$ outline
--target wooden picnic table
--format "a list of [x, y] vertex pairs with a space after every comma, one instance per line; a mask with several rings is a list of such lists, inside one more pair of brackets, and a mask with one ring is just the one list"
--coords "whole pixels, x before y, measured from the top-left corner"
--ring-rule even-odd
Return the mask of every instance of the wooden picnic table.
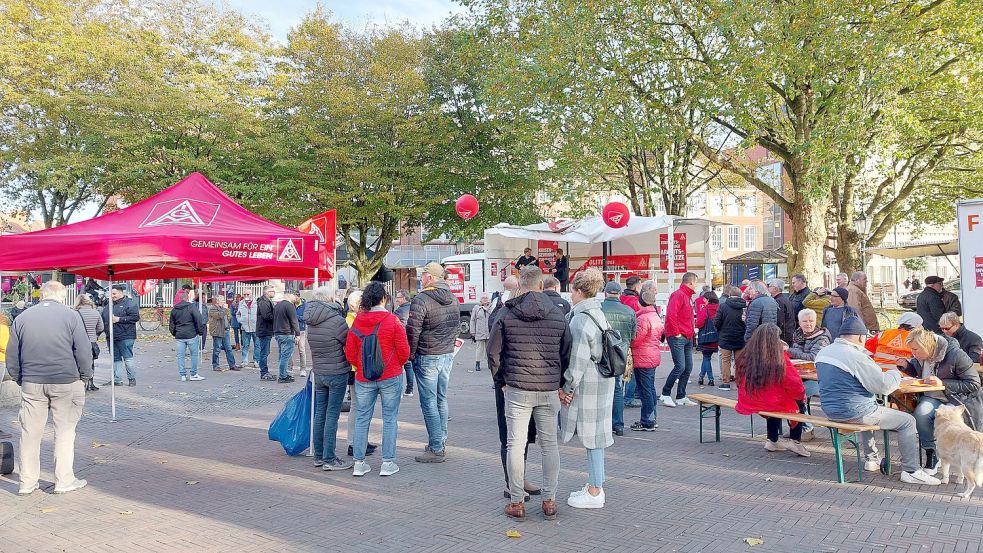
[[[943, 384], [925, 384], [919, 379], [904, 377], [899, 388], [893, 393], [904, 394], [911, 394], [935, 391], [943, 391], [945, 388]], [[812, 380], [817, 381], [818, 377], [814, 366], [810, 367], [799, 364], [796, 367], [800, 376], [804, 380]]]

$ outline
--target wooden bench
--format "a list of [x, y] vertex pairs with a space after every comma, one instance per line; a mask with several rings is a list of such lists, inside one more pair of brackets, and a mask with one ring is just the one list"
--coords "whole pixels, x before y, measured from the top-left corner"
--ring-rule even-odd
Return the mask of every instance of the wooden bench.
[[[863, 481], [864, 463], [860, 441], [860, 432], [873, 432], [881, 429], [877, 426], [833, 421], [826, 418], [813, 415], [797, 413], [759, 412], [761, 416], [805, 423], [829, 428], [835, 456], [838, 482], [845, 483], [842, 453], [842, 444], [849, 443], [855, 448], [858, 465], [858, 481]], [[704, 442], [703, 419], [713, 416], [715, 420], [715, 441], [720, 443], [720, 407], [736, 409], [736, 400], [709, 394], [689, 394], [689, 398], [699, 403], [700, 412], [700, 443]], [[882, 468], [883, 474], [892, 475], [889, 433], [884, 429], [884, 464]], [[753, 437], [753, 417], [751, 417], [751, 432]]]

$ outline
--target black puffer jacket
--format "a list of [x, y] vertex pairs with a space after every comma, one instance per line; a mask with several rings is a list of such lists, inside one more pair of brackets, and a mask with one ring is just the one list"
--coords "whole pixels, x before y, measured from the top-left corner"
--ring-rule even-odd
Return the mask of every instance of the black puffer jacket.
[[307, 327], [307, 338], [311, 351], [314, 374], [323, 376], [342, 375], [351, 371], [351, 364], [347, 361], [344, 349], [349, 330], [342, 307], [336, 303], [326, 303], [315, 299], [306, 303], [303, 319]]
[[507, 385], [527, 391], [554, 391], [560, 388], [562, 375], [569, 362], [571, 337], [565, 315], [551, 298], [540, 292], [528, 292], [506, 302], [494, 322], [487, 347], [489, 365], [496, 387]]
[[718, 331], [718, 348], [734, 351], [743, 349], [745, 342], [744, 337], [746, 328], [743, 316], [747, 304], [740, 296], [731, 296], [721, 303], [714, 318], [714, 324]]
[[256, 335], [264, 337], [274, 335], [274, 307], [271, 300], [263, 294], [257, 301], [257, 312]]
[[797, 328], [797, 315], [793, 304], [787, 294], [782, 293], [774, 297], [778, 305], [777, 314], [777, 325], [781, 331], [781, 338], [788, 344], [792, 344], [794, 333]]
[[417, 355], [443, 355], [454, 352], [455, 341], [460, 331], [460, 310], [458, 300], [450, 291], [446, 282], [439, 281], [426, 288], [412, 300], [406, 330], [410, 348], [411, 358]]
[[544, 292], [561, 310], [564, 314], [568, 314], [571, 310], [571, 306], [569, 302], [562, 297], [559, 293], [553, 290], [548, 290]]
[[169, 331], [176, 339], [183, 340], [194, 338], [197, 336], [205, 336], [206, 330], [205, 321], [200, 312], [190, 302], [183, 301], [174, 306], [170, 314], [169, 323]]

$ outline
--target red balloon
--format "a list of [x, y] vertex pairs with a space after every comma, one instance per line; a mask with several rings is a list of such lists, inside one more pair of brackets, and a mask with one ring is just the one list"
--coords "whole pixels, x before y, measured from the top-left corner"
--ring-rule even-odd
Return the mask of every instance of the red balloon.
[[602, 213], [602, 218], [607, 225], [612, 228], [620, 228], [624, 227], [628, 224], [630, 217], [630, 210], [624, 203], [618, 202], [611, 202], [604, 206]]
[[457, 214], [465, 221], [472, 219], [479, 213], [479, 204], [477, 199], [473, 196], [469, 194], [464, 194], [457, 199], [455, 206]]

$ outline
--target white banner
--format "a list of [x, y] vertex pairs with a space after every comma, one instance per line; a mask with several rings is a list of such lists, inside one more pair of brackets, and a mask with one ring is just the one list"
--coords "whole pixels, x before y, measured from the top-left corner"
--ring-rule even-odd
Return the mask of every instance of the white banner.
[[977, 333], [983, 326], [983, 199], [977, 199], [957, 202], [957, 211], [959, 259], [960, 268], [963, 318], [965, 326]]

